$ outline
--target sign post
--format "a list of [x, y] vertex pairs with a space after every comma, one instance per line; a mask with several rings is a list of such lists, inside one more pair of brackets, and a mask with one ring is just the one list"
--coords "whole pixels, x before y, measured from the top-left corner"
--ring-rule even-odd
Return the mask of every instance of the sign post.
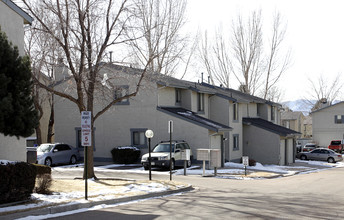
[[247, 167], [249, 164], [249, 157], [247, 156], [243, 156], [242, 158], [243, 164], [245, 168], [245, 177], [247, 174]]
[[85, 179], [85, 198], [87, 201], [88, 185], [87, 187], [88, 173], [88, 168], [87, 164], [88, 158], [88, 146], [91, 146], [92, 136], [91, 129], [92, 131], [91, 124], [91, 112], [89, 111], [82, 111], [81, 114], [81, 145], [84, 146], [84, 159]]
[[172, 141], [173, 125], [173, 121], [171, 120], [169, 120], [168, 132], [170, 135], [170, 181], [172, 181], [172, 160], [173, 162], [172, 157]]

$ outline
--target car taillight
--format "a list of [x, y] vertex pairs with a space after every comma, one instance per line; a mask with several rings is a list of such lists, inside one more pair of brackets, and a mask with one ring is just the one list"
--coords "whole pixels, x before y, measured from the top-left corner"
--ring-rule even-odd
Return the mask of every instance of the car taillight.
[[342, 157], [342, 155], [338, 155], [338, 157]]

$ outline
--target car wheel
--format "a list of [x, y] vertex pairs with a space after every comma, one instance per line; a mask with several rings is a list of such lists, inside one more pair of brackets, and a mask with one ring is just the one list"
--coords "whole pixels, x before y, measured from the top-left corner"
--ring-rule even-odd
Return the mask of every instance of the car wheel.
[[190, 161], [192, 160], [188, 160], [187, 163], [187, 167], [191, 167], [192, 162]]
[[149, 167], [148, 166], [144, 166], [144, 170], [149, 170]]
[[327, 159], [328, 163], [335, 163], [335, 162], [334, 158], [330, 157]]
[[308, 158], [304, 155], [301, 155], [300, 159], [302, 160], [306, 160]]
[[75, 155], [73, 155], [70, 160], [70, 164], [76, 164], [76, 162], [77, 160]]
[[45, 161], [44, 165], [45, 164], [47, 166], [51, 166], [52, 164], [52, 160], [50, 158], [46, 158]]

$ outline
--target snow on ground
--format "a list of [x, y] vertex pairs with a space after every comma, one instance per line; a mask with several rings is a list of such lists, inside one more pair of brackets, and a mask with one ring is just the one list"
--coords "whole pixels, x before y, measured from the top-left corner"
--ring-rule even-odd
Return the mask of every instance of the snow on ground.
[[14, 163], [16, 162], [5, 160], [0, 160], [0, 164], [3, 165], [5, 165], [9, 163]]
[[[88, 196], [88, 201], [84, 200], [85, 195], [84, 192], [77, 191], [73, 192], [65, 193], [62, 192], [58, 193], [54, 193], [51, 195], [47, 195], [39, 194], [35, 193], [31, 194], [31, 199], [37, 202], [32, 204], [20, 205], [5, 207], [0, 208], [0, 213], [26, 209], [36, 208], [43, 207], [48, 205], [57, 204], [67, 204], [83, 203], [95, 201], [102, 201], [119, 198], [121, 197], [125, 197], [126, 193], [130, 193], [130, 195], [134, 195], [166, 191], [171, 188], [166, 185], [160, 183], [152, 182], [148, 182], [146, 183], [135, 183], [127, 185], [122, 187], [107, 189], [100, 190], [94, 191], [89, 191]], [[87, 181], [90, 183], [95, 181], [91, 179]]]
[[[83, 203], [91, 201], [102, 201], [116, 198], [115, 194], [124, 194], [128, 192], [148, 193], [165, 191], [169, 189], [168, 186], [155, 182], [149, 183], [142, 184], [129, 184], [118, 189], [118, 191], [111, 190], [111, 192], [106, 190], [100, 190], [96, 192], [90, 192], [90, 196], [94, 196], [87, 201], [83, 199], [85, 194], [80, 192], [62, 193], [57, 193], [50, 195], [32, 194], [32, 199], [39, 201], [39, 203], [6, 207], [0, 208], [0, 212], [7, 212], [25, 209], [36, 208], [55, 203], [66, 203], [70, 204], [77, 203]], [[332, 164], [326, 162], [312, 161], [296, 160], [297, 163], [305, 163], [306, 166], [289, 166], [263, 165], [257, 162], [256, 166], [247, 167], [248, 171], [252, 173], [257, 172], [270, 172], [285, 175], [292, 175], [299, 173], [317, 172], [321, 169], [326, 169], [334, 167], [344, 167], [344, 162], [339, 162]], [[245, 177], [244, 174], [243, 164], [228, 162], [225, 167], [217, 170], [217, 178], [225, 178], [247, 180], [258, 179], [262, 177]], [[123, 170], [115, 169], [110, 169], [120, 167], [124, 165], [112, 164], [109, 165], [96, 167], [94, 168], [96, 172], [110, 172], [143, 173], [148, 174], [148, 172], [141, 167], [137, 167], [137, 165], [125, 165], [127, 167], [132, 166], [136, 168]], [[54, 167], [51, 169], [61, 172], [65, 170], [83, 170], [83, 164], [77, 164], [75, 165], [70, 165], [66, 166]], [[189, 175], [203, 175], [203, 171], [202, 167], [197, 166], [188, 167], [186, 174]], [[205, 176], [209, 176], [214, 174], [214, 169], [205, 169]], [[184, 169], [178, 169], [174, 171], [174, 175], [184, 175]], [[169, 171], [158, 171], [154, 170], [151, 172], [165, 175], [169, 175]], [[0, 160], [0, 164], [6, 164], [11, 161]], [[314, 166], [311, 170], [306, 165], [306, 164]], [[24, 218], [28, 220], [32, 218]]]

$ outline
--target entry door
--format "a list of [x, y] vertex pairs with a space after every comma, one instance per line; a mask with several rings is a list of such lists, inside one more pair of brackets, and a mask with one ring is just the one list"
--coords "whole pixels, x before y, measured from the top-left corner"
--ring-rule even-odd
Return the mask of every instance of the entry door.
[[285, 140], [280, 140], [280, 161], [279, 165], [283, 165], [281, 166], [285, 165], [285, 156], [286, 148], [285, 144], [286, 146]]

